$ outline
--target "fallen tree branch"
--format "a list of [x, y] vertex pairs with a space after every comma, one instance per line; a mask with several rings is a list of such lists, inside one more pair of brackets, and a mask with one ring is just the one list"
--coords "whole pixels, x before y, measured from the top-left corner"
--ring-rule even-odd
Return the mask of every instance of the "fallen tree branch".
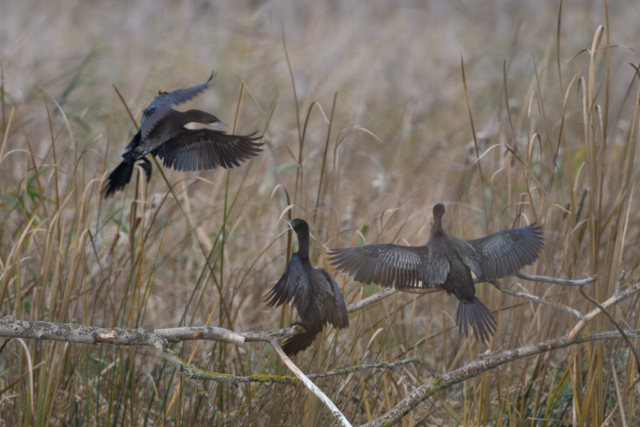
[[347, 419], [329, 398], [292, 362], [279, 345], [276, 339], [274, 339], [269, 342], [283, 362], [296, 376], [302, 383], [328, 407], [334, 417], [345, 427], [351, 427], [351, 425]]
[[7, 337], [29, 338], [43, 340], [59, 341], [86, 344], [97, 344], [104, 343], [116, 345], [154, 346], [156, 337], [163, 338], [172, 343], [188, 340], [202, 339], [219, 341], [240, 346], [244, 345], [244, 336], [223, 328], [202, 326], [198, 327], [186, 327], [154, 330], [138, 329], [102, 328], [72, 324], [38, 321], [29, 321], [9, 319], [0, 319], [0, 336]]
[[584, 298], [588, 300], [595, 305], [599, 310], [605, 314], [619, 331], [630, 350], [633, 354], [635, 359], [637, 371], [640, 375], [640, 357], [632, 342], [630, 340], [624, 331], [621, 325], [617, 322], [612, 314], [602, 305], [596, 300], [587, 294], [586, 293], [583, 288], [578, 289]]
[[[240, 335], [222, 328], [210, 327], [185, 327], [153, 330], [137, 329], [118, 329], [100, 328], [80, 325], [38, 321], [27, 321], [7, 319], [0, 319], [0, 336], [26, 338], [97, 345], [101, 343], [130, 346], [150, 346], [158, 350], [162, 357], [179, 369], [185, 377], [195, 380], [204, 380], [236, 384], [246, 382], [283, 384], [298, 384], [299, 380], [295, 377], [274, 375], [259, 375], [239, 376], [202, 370], [181, 360], [173, 350], [166, 348], [166, 344], [198, 339], [221, 341], [237, 345], [243, 345], [245, 338]], [[310, 375], [309, 378], [320, 378], [348, 374], [368, 369], [392, 369], [398, 366], [410, 363], [423, 363], [416, 357], [395, 362], [385, 362], [353, 366]]]
[[[520, 359], [586, 342], [621, 339], [622, 335], [618, 332], [610, 331], [606, 332], [579, 335], [572, 338], [568, 337], [551, 339], [540, 343], [502, 352], [470, 363], [458, 369], [436, 377], [416, 389], [390, 410], [382, 416], [364, 425], [363, 427], [391, 426], [396, 424], [422, 401], [451, 386], [478, 376], [482, 373], [507, 363]], [[626, 334], [635, 338], [640, 338], [640, 330], [626, 330]]]
[[581, 313], [577, 310], [565, 305], [558, 302], [550, 301], [540, 297], [524, 292], [514, 291], [507, 288], [498, 281], [497, 280], [492, 282], [488, 282], [502, 292], [515, 297], [520, 298], [526, 299], [532, 301], [542, 304], [548, 305], [554, 308], [559, 309], [568, 313], [571, 315], [576, 317], [580, 320], [586, 321], [585, 315]]
[[[88, 326], [40, 321], [30, 321], [7, 319], [0, 319], [0, 337], [17, 337], [88, 344], [107, 343], [117, 345], [154, 346], [153, 334], [173, 343], [197, 339], [218, 341], [243, 346], [245, 341], [256, 341], [269, 342], [273, 339], [282, 339], [295, 335], [296, 331], [293, 327], [289, 327], [271, 331], [261, 331], [237, 333], [223, 328], [202, 326], [147, 330], [143, 328], [135, 329], [113, 329]], [[356, 311], [375, 303], [397, 292], [396, 288], [389, 288], [349, 305], [348, 312]], [[434, 289], [424, 289], [422, 293], [434, 292]]]
[[243, 336], [237, 333], [220, 327], [200, 326], [194, 327], [186, 327], [172, 328], [151, 330], [149, 331], [165, 339], [170, 343], [175, 343], [190, 340], [213, 340], [233, 344], [239, 346], [243, 346], [245, 340]]
[[[241, 346], [247, 341], [256, 341], [269, 342], [273, 339], [281, 339], [296, 335], [296, 330], [292, 327], [269, 331], [259, 331], [238, 333], [222, 328], [205, 326], [159, 329], [155, 330], [137, 329], [113, 329], [79, 325], [39, 321], [30, 321], [6, 319], [0, 319], [0, 337], [17, 337], [90, 344], [107, 343], [117, 345], [139, 345], [148, 346], [153, 345], [151, 334], [155, 334], [171, 343], [175, 343], [187, 340], [210, 340], [224, 342]], [[395, 294], [398, 290], [394, 288], [388, 288], [351, 304], [347, 308], [348, 313], [357, 311]], [[575, 281], [544, 276], [532, 276], [517, 272], [516, 276], [524, 279], [573, 286], [581, 286], [595, 281], [596, 277]], [[433, 288], [420, 288], [402, 289], [401, 292], [425, 294], [443, 291], [440, 287]], [[514, 295], [513, 291], [506, 291], [509, 295], [520, 296], [560, 308], [558, 305], [528, 294]], [[588, 314], [585, 320], [590, 320]]]

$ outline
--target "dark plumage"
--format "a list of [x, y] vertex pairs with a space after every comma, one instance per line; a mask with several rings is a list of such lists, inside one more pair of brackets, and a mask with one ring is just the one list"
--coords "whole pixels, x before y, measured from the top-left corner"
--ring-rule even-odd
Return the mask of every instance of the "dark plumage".
[[279, 306], [292, 300], [302, 322], [293, 322], [304, 326], [304, 331], [288, 339], [282, 348], [288, 356], [292, 356], [309, 347], [328, 322], [338, 329], [347, 328], [349, 324], [347, 309], [340, 290], [334, 279], [323, 269], [313, 267], [309, 260], [309, 226], [303, 219], [295, 219], [288, 222], [297, 235], [299, 247], [297, 253], [293, 254], [282, 276], [266, 297], [269, 306]]
[[525, 266], [534, 263], [543, 247], [543, 239], [540, 227], [533, 224], [527, 227], [504, 230], [480, 239], [466, 240], [447, 234], [442, 227], [442, 218], [445, 212], [444, 204], [438, 203], [433, 208], [434, 221], [427, 244], [423, 246], [402, 246], [391, 244], [377, 244], [351, 248], [334, 249], [329, 252], [329, 259], [337, 269], [353, 277], [356, 281], [368, 284], [375, 283], [387, 287], [394, 286], [399, 289], [417, 287], [442, 286], [449, 295], [454, 294], [459, 301], [456, 322], [460, 332], [468, 336], [469, 323], [477, 340], [486, 342], [495, 331], [496, 321], [487, 307], [476, 297], [472, 271], [480, 281], [491, 281], [512, 275]]
[[196, 123], [227, 126], [215, 116], [200, 110], [190, 110], [183, 112], [172, 109], [173, 105], [183, 104], [201, 93], [208, 88], [213, 77], [213, 73], [207, 82], [197, 86], [168, 92], [160, 92], [150, 106], [145, 110], [141, 119], [139, 132], [134, 136], [127, 146], [127, 150], [123, 155], [124, 161], [110, 173], [104, 192], [106, 198], [116, 191], [124, 189], [130, 181], [136, 162], [141, 161], [149, 181], [151, 174], [151, 162], [145, 157], [150, 154], [163, 160], [164, 166], [180, 171], [192, 171], [213, 170], [219, 167], [228, 168], [239, 166], [240, 162], [252, 159], [261, 151], [261, 143], [256, 142], [262, 138], [253, 134], [245, 136], [227, 134], [226, 132], [209, 129], [188, 129], [183, 127], [189, 123]]

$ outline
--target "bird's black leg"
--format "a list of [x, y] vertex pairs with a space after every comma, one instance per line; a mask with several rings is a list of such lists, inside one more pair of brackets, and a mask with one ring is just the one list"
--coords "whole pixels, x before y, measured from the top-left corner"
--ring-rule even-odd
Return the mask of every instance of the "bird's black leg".
[[150, 161], [145, 156], [140, 159], [143, 163], [141, 165], [146, 174], [147, 180], [147, 182], [149, 182], [151, 177], [152, 169], [152, 165]]
[[305, 327], [304, 323], [303, 323], [300, 321], [295, 321], [290, 324], [290, 327], [299, 326], [303, 327], [303, 328]]

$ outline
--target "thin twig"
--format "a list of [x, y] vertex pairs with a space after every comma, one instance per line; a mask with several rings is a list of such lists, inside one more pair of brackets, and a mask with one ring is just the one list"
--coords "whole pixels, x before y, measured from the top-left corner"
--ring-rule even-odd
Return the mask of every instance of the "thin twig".
[[432, 416], [440, 407], [439, 405], [435, 404], [434, 404], [432, 408], [428, 410], [428, 412], [419, 420], [415, 423], [414, 427], [418, 427], [424, 425], [425, 425], [426, 420]]
[[[627, 289], [623, 292], [613, 296], [601, 304], [603, 308], [608, 308], [628, 298], [636, 293], [640, 292], [640, 282], [632, 286]], [[568, 336], [569, 338], [573, 338], [577, 336], [585, 328], [587, 323], [581, 320], [571, 331]], [[600, 308], [597, 308], [585, 315], [587, 321], [590, 321], [602, 312]]]
[[585, 315], [579, 312], [579, 311], [560, 303], [547, 300], [541, 297], [536, 296], [525, 292], [520, 292], [511, 290], [507, 288], [498, 281], [490, 282], [493, 286], [502, 292], [515, 297], [520, 298], [526, 299], [532, 301], [542, 304], [548, 305], [555, 308], [566, 312], [574, 316], [583, 321], [587, 321]]
[[602, 305], [596, 300], [584, 292], [584, 288], [579, 288], [581, 295], [599, 308], [610, 320], [618, 330], [627, 344], [629, 348], [633, 354], [635, 358], [636, 365], [639, 375], [640, 373], [640, 357], [637, 352], [633, 344], [628, 337], [624, 331], [624, 330], [609, 311]]
[[532, 281], [555, 284], [566, 286], [584, 286], [594, 282], [599, 278], [597, 276], [589, 277], [584, 279], [578, 280], [563, 279], [554, 277], [544, 276], [531, 275], [521, 272], [517, 272], [515, 276], [522, 279]]
[[274, 339], [269, 342], [283, 362], [309, 390], [321, 400], [329, 409], [335, 418], [345, 427], [351, 427], [351, 425], [347, 419], [335, 405], [311, 380], [292, 362], [279, 345], [276, 339]]

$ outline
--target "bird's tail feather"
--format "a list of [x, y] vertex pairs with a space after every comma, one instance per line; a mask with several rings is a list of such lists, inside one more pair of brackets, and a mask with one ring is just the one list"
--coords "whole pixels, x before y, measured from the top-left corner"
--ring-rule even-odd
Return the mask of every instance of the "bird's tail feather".
[[308, 331], [306, 328], [304, 331], [286, 340], [282, 348], [287, 356], [291, 357], [297, 354], [297, 353], [306, 349], [313, 343], [320, 331]]
[[497, 324], [490, 310], [476, 297], [472, 299], [463, 299], [459, 301], [457, 312], [456, 322], [458, 326], [461, 335], [464, 330], [464, 335], [468, 337], [468, 325], [471, 325], [475, 339], [482, 342], [487, 342], [494, 333], [496, 329]]
[[104, 197], [107, 198], [117, 191], [124, 189], [131, 179], [135, 167], [135, 163], [131, 154], [127, 153], [124, 157], [124, 159], [111, 173], [107, 179], [107, 182], [104, 188]]

